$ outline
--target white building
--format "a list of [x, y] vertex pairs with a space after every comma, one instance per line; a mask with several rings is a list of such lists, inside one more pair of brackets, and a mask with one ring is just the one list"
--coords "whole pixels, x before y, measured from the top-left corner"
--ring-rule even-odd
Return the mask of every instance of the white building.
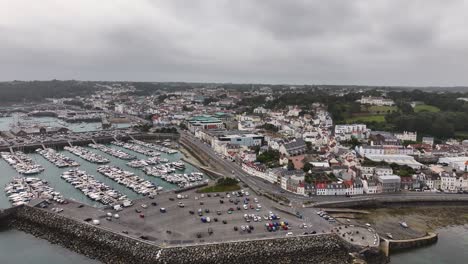
[[254, 109], [253, 112], [253, 113], [258, 114], [264, 114], [268, 113], [269, 110], [266, 109], [262, 107], [258, 107]]
[[457, 190], [457, 184], [455, 175], [453, 175], [449, 173], [443, 173], [441, 176], [441, 189], [445, 192], [456, 192]]
[[116, 104], [114, 108], [115, 112], [122, 113], [124, 113], [124, 109], [125, 105], [123, 104]]
[[353, 137], [357, 139], [366, 139], [369, 137], [370, 133], [370, 129], [367, 129], [366, 125], [364, 124], [348, 124], [346, 125], [335, 125], [335, 129], [334, 131], [335, 137], [337, 141], [344, 141], [352, 139]]
[[433, 146], [434, 144], [434, 138], [432, 137], [423, 137], [422, 139], [422, 143], [425, 144], [427, 144]]
[[417, 140], [417, 132], [409, 132], [405, 131], [402, 133], [394, 133], [395, 137], [402, 141], [412, 141], [416, 142]]
[[389, 146], [375, 145], [377, 146], [369, 145], [363, 145], [361, 146], [357, 146], [356, 148], [356, 152], [360, 155], [366, 157], [370, 155], [410, 155], [414, 154], [414, 149], [401, 146]]
[[360, 103], [362, 104], [366, 104], [380, 106], [392, 106], [394, 105], [394, 101], [390, 99], [386, 99], [382, 97], [374, 97], [371, 96], [367, 97], [363, 97], [360, 99]]
[[352, 134], [357, 132], [361, 132], [364, 133], [368, 131], [367, 126], [364, 124], [345, 124], [341, 125], [335, 125], [335, 134]]
[[376, 183], [376, 182], [368, 180], [363, 180], [363, 193], [368, 194], [374, 194], [381, 193], [382, 191], [381, 186]]
[[360, 168], [361, 172], [361, 176], [364, 177], [369, 177], [367, 178], [373, 177], [374, 173], [376, 167], [372, 166], [363, 166]]
[[279, 183], [282, 169], [268, 169], [263, 165], [255, 163], [249, 162], [251, 163], [247, 162], [242, 164], [242, 169], [249, 174], [263, 179], [268, 181], [268, 182], [276, 184]]
[[391, 175], [393, 174], [393, 171], [391, 167], [376, 167], [374, 171], [374, 173], [376, 176]]

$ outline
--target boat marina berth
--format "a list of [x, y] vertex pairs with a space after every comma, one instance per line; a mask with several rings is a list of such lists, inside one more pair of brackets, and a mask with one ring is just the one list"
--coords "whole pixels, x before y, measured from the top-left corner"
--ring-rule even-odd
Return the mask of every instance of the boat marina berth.
[[93, 143], [89, 144], [89, 147], [100, 150], [101, 151], [108, 154], [123, 160], [129, 160], [136, 159], [136, 156], [129, 154], [121, 150], [111, 148], [106, 146], [102, 144], [91, 144]]
[[131, 202], [126, 196], [113, 189], [107, 185], [95, 179], [92, 175], [88, 174], [84, 171], [75, 169], [71, 169], [62, 173], [61, 178], [72, 185], [83, 193], [92, 200], [99, 202], [105, 205], [109, 205], [113, 206], [121, 204], [125, 206], [130, 206]]
[[50, 148], [45, 148], [47, 149], [37, 149], [36, 152], [38, 153], [42, 156], [47, 160], [52, 163], [59, 168], [70, 167], [75, 167], [80, 165], [79, 163], [68, 157], [62, 154], [57, 152], [54, 150]]
[[165, 163], [169, 162], [169, 160], [165, 158], [155, 157], [151, 157], [151, 158], [139, 160], [134, 160], [127, 163], [128, 166], [134, 168], [140, 168], [145, 167], [151, 165], [156, 165], [161, 163]]
[[155, 150], [151, 149], [149, 149], [140, 145], [132, 143], [119, 141], [112, 141], [111, 143], [118, 146], [125, 148], [144, 155], [152, 157], [160, 156], [162, 154], [161, 153]]
[[28, 175], [37, 174], [43, 171], [44, 171], [44, 167], [40, 165], [33, 162], [32, 159], [22, 152], [18, 151], [17, 150], [14, 154], [7, 152], [2, 152], [0, 153], [2, 158], [19, 173], [21, 174]]
[[83, 147], [77, 146], [75, 146], [71, 147], [67, 146], [63, 148], [72, 153], [77, 156], [78, 156], [87, 161], [95, 163], [100, 164], [108, 163], [110, 161], [108, 159], [103, 157], [104, 156], [99, 155], [88, 150]]
[[158, 191], [162, 191], [162, 187], [159, 187], [147, 180], [145, 180], [131, 172], [126, 171], [119, 168], [115, 166], [105, 165], [98, 167], [97, 171], [107, 177], [115, 181], [116, 182], [125, 186], [139, 194], [146, 195], [156, 195]]
[[64, 203], [65, 201], [62, 195], [51, 187], [47, 185], [47, 182], [38, 178], [30, 177], [15, 177], [11, 182], [7, 184], [4, 190], [9, 200], [13, 206], [16, 206], [29, 203], [31, 200], [39, 198], [44, 199], [53, 200], [59, 203]]
[[197, 172], [193, 172], [188, 174], [184, 173], [185, 174], [176, 173], [176, 168], [174, 167], [174, 163], [181, 165], [177, 162], [173, 162], [173, 163], [163, 164], [156, 166], [148, 166], [143, 168], [143, 170], [147, 175], [157, 177], [162, 179], [167, 182], [174, 184], [181, 188], [185, 188], [203, 182], [203, 173]]
[[162, 146], [160, 145], [142, 141], [140, 140], [130, 140], [130, 142], [135, 144], [143, 146], [151, 149], [155, 149], [158, 151], [163, 152], [169, 154], [174, 154], [178, 153], [178, 151], [167, 147], [168, 146], [170, 146], [170, 143], [166, 142], [162, 144], [166, 144], [166, 146]]

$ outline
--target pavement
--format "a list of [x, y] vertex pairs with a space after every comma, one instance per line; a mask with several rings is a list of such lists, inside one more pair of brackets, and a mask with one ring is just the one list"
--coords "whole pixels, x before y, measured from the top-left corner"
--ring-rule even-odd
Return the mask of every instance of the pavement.
[[[210, 198], [205, 194], [204, 198], [193, 190], [180, 194], [189, 196], [185, 199], [177, 199], [177, 195], [173, 193], [163, 193], [152, 199], [148, 197], [134, 201], [135, 205], [118, 212], [112, 209], [97, 208], [70, 201], [68, 204], [52, 204], [46, 210], [50, 210], [55, 207], [64, 209], [60, 214], [81, 221], [87, 218], [100, 220], [100, 226], [122, 235], [124, 230], [129, 236], [137, 238], [145, 237], [144, 239], [159, 245], [172, 246], [191, 244], [247, 240], [277, 237], [284, 237], [289, 232], [298, 235], [315, 232], [320, 233], [329, 233], [334, 225], [316, 215], [308, 214], [301, 219], [290, 213], [286, 213], [287, 207], [279, 209], [277, 204], [268, 199], [256, 196], [248, 187], [245, 191], [249, 192], [249, 196], [227, 198], [226, 193], [220, 193], [217, 198], [212, 193]], [[290, 229], [269, 233], [264, 224], [276, 221], [266, 220], [262, 216], [269, 214], [270, 211], [282, 218], [275, 222], [288, 221]], [[259, 210], [243, 208], [243, 199], [246, 197], [250, 199], [249, 205], [258, 206], [254, 201], [255, 197], [261, 206]], [[244, 214], [254, 214], [262, 217], [262, 221], [258, 222], [250, 221], [248, 224], [244, 218]], [[210, 223], [203, 223], [197, 213], [198, 209], [202, 209], [203, 216], [212, 218]], [[251, 225], [255, 229], [250, 233], [241, 230], [241, 225]], [[118, 219], [112, 217], [111, 221], [106, 220], [107, 213], [120, 214]], [[239, 200], [239, 204], [234, 206], [228, 199]], [[226, 213], [230, 208], [234, 208], [232, 214]], [[184, 204], [183, 208], [178, 206], [179, 201]], [[162, 213], [159, 208], [165, 208], [166, 212]], [[233, 231], [236, 225], [239, 231]], [[216, 223], [213, 218], [219, 219]], [[210, 213], [205, 213], [207, 208]], [[220, 215], [216, 214], [219, 209]], [[188, 212], [193, 210], [194, 214]], [[308, 227], [302, 228], [304, 224]], [[236, 210], [239, 205], [240, 210]], [[225, 225], [222, 220], [226, 221]]]
[[379, 235], [375, 231], [375, 230], [369, 227], [365, 227], [353, 225], [341, 225], [333, 228], [332, 232], [336, 233], [345, 240], [356, 245], [364, 247], [378, 247], [380, 243]]

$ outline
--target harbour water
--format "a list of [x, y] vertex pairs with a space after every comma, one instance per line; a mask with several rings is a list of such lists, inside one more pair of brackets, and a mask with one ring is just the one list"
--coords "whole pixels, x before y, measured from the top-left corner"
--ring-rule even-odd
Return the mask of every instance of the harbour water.
[[51, 244], [46, 241], [16, 230], [0, 230], [0, 263], [5, 264], [22, 264], [26, 263], [45, 264], [61, 264], [65, 263], [72, 264], [98, 264], [99, 262], [73, 252], [60, 246]]
[[[46, 169], [41, 173], [34, 176], [48, 181], [49, 185], [62, 194], [64, 197], [95, 206], [100, 206], [100, 204], [91, 200], [65, 181], [60, 178], [62, 172], [69, 170], [69, 168], [58, 168], [40, 155], [32, 152], [29, 156], [37, 163], [43, 166]], [[126, 195], [131, 199], [134, 199], [142, 196], [97, 172], [98, 164], [88, 162], [74, 155], [67, 151], [59, 151], [64, 155], [71, 158], [81, 164], [78, 169], [83, 170], [92, 175], [98, 180], [104, 183], [114, 189]], [[177, 187], [156, 177], [148, 176], [140, 169], [132, 168], [125, 164], [129, 161], [119, 159], [103, 152], [88, 147], [87, 149], [104, 157], [110, 160], [109, 165], [117, 166], [124, 170], [129, 171], [164, 188], [164, 190], [170, 190]], [[0, 161], [0, 186], [3, 188], [13, 177], [18, 176], [18, 173], [2, 159]], [[149, 157], [114, 145], [108, 145], [113, 148], [122, 150], [130, 154], [134, 155], [139, 159], [145, 159]], [[160, 158], [167, 158], [170, 162], [180, 160], [182, 154], [168, 154], [162, 153]], [[0, 208], [5, 208], [11, 206], [4, 193], [0, 194]], [[185, 170], [180, 172], [189, 173], [197, 170], [192, 165], [186, 164]]]
[[468, 257], [468, 225], [466, 226], [458, 226], [448, 227], [437, 230], [439, 234], [438, 242], [437, 243], [423, 248], [415, 249], [392, 255], [390, 264], [425, 264], [429, 263], [436, 264], [458, 264], [467, 263]]
[[[1, 230], [0, 226], [0, 263], [16, 264], [31, 263], [45, 264], [74, 263], [100, 263], [96, 261], [74, 253], [57, 245], [53, 245], [44, 240], [39, 239], [32, 236], [16, 230]], [[91, 200], [71, 185], [65, 182], [60, 176], [63, 171], [69, 170], [69, 168], [58, 168], [40, 155], [35, 153], [27, 154], [37, 163], [43, 166], [46, 170], [33, 176], [46, 180], [50, 186], [61, 193], [64, 197], [85, 203], [90, 205], [99, 206], [103, 205]], [[127, 188], [117, 183], [97, 172], [98, 164], [88, 162], [74, 155], [67, 151], [59, 151], [64, 155], [71, 158], [80, 163], [79, 169], [83, 170], [92, 175], [98, 180], [133, 199], [142, 196]], [[140, 169], [132, 168], [126, 165], [127, 161], [116, 158], [101, 151], [86, 147], [91, 151], [101, 155], [110, 160], [109, 165], [117, 166], [125, 170], [133, 173], [162, 187], [166, 190], [174, 189], [176, 186], [166, 182], [159, 178], [148, 176]], [[18, 176], [18, 173], [2, 159], [0, 159], [0, 208], [6, 208], [11, 206], [6, 196], [3, 192], [3, 188], [13, 177]], [[134, 155], [139, 159], [147, 159], [148, 157], [130, 150], [113, 145], [109, 145], [111, 148], [120, 149], [130, 154]], [[162, 153], [160, 158], [166, 158], [170, 161], [177, 161], [182, 157], [180, 153], [174, 154], [168, 154]], [[186, 164], [185, 170], [180, 173], [189, 173], [197, 170], [192, 165]]]

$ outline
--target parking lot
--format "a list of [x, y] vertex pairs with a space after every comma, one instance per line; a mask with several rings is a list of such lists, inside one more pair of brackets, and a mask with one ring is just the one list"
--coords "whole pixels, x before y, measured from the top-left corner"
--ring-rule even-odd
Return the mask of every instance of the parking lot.
[[[283, 237], [287, 236], [330, 232], [333, 225], [315, 214], [311, 214], [301, 219], [293, 214], [288, 213], [282, 210], [273, 202], [265, 198], [255, 196], [249, 189], [245, 189], [241, 194], [236, 193], [200, 194], [193, 191], [185, 192], [179, 195], [172, 193], [166, 193], [156, 196], [153, 200], [148, 197], [134, 201], [134, 205], [119, 211], [111, 209], [101, 209], [87, 206], [72, 202], [65, 205], [50, 205], [48, 210], [54, 207], [63, 208], [61, 214], [72, 217], [80, 221], [86, 221], [99, 220], [99, 225], [117, 232], [125, 234], [168, 246], [172, 245], [189, 244], [208, 242], [216, 242], [273, 237]], [[113, 216], [118, 213], [118, 218]]]

